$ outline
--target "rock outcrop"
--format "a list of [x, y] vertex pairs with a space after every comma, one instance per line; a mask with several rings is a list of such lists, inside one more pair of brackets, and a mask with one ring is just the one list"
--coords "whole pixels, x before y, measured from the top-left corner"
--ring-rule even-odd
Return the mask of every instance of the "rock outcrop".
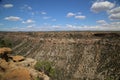
[[26, 59], [22, 56], [16, 55], [18, 56], [11, 56], [10, 58], [15, 62], [25, 61], [23, 60]]
[[2, 48], [0, 48], [0, 54], [1, 58], [7, 61], [8, 61], [9, 57], [8, 55], [12, 53], [12, 49], [4, 47]]
[[40, 78], [38, 79], [42, 78], [42, 80], [49, 80], [49, 77], [43, 73], [38, 71], [34, 69], [34, 66], [36, 62], [36, 60], [30, 58], [26, 58], [22, 56], [16, 55], [18, 56], [12, 56], [7, 54], [12, 54], [12, 49], [8, 48], [0, 48], [0, 80], [36, 80], [36, 78]]

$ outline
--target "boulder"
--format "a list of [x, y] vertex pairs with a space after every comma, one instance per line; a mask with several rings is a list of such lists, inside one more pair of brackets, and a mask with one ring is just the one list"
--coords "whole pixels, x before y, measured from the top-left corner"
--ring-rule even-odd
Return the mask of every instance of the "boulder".
[[12, 49], [11, 48], [3, 47], [4, 48], [0, 48], [0, 55], [3, 54], [12, 54]]
[[11, 56], [12, 60], [15, 62], [19, 62], [24, 60], [25, 58], [23, 56], [17, 55], [15, 56]]

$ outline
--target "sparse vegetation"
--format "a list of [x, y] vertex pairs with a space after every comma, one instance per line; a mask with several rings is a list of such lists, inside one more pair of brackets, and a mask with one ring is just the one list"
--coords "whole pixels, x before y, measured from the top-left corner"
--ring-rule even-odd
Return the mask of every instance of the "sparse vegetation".
[[12, 47], [12, 42], [11, 44], [10, 40], [6, 39], [0, 39], [0, 47]]
[[42, 78], [36, 77], [35, 80], [45, 80]]
[[111, 77], [108, 77], [104, 80], [116, 80]]
[[41, 71], [48, 75], [48, 76], [53, 77], [55, 76], [55, 70], [52, 66], [52, 63], [47, 61], [38, 61], [35, 65], [35, 69], [39, 71]]

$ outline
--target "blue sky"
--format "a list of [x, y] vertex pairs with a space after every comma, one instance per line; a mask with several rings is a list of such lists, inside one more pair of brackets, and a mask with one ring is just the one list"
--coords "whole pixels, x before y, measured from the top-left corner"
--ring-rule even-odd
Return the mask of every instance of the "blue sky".
[[120, 0], [78, 0], [0, 0], [0, 31], [50, 31], [69, 30], [111, 30], [115, 30], [119, 31], [120, 29]]

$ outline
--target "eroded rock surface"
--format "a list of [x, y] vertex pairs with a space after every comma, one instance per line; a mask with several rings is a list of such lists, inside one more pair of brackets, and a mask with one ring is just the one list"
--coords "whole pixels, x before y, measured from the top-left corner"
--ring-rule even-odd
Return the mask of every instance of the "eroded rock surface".
[[0, 35], [5, 37], [3, 38], [5, 39], [9, 39], [9, 40], [14, 42], [12, 48], [16, 56], [18, 54], [26, 57], [31, 57], [38, 60], [49, 61], [50, 61], [54, 64], [53, 66], [57, 69], [56, 76], [52, 79], [55, 80], [119, 80], [120, 78], [120, 32], [79, 32], [75, 31], [77, 32], [23, 32], [9, 33], [11, 32], [1, 33]]
[[[36, 64], [36, 60], [30, 58], [26, 58], [22, 56], [18, 56], [20, 55], [14, 56], [8, 55], [6, 54], [10, 54], [12, 51], [12, 49], [8, 48], [0, 48], [0, 80], [36, 80], [37, 76], [38, 78], [42, 78], [44, 80], [49, 80], [49, 77], [45, 74], [34, 69], [34, 65]], [[6, 55], [6, 56], [4, 56], [2, 55]], [[7, 56], [7, 57], [7, 61], [6, 58], [6, 57]]]

